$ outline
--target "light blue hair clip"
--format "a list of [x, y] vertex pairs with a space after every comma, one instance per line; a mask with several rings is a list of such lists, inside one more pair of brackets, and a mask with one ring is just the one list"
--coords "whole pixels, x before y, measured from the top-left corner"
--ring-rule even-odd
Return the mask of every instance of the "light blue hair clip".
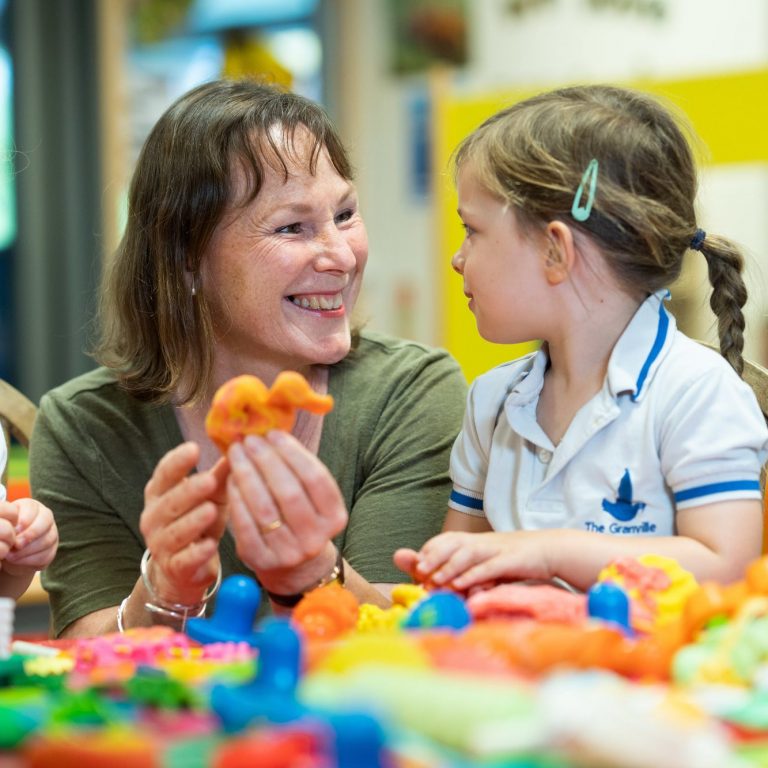
[[[594, 202], [596, 191], [598, 171], [598, 160], [594, 158], [590, 160], [575, 194], [571, 210], [571, 214], [576, 221], [583, 222], [589, 218]], [[582, 201], [587, 185], [588, 185], [586, 202], [582, 205]]]

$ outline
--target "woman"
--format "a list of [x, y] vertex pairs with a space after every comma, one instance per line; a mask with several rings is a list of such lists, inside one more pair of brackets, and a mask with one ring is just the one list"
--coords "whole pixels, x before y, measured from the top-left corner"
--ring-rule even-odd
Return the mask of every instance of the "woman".
[[[104, 366], [49, 392], [42, 400], [31, 448], [30, 471], [34, 495], [54, 510], [60, 534], [60, 552], [42, 582], [50, 595], [55, 636], [90, 635], [161, 622], [180, 628], [188, 617], [204, 612], [221, 573], [252, 572], [282, 611], [318, 584], [340, 579], [362, 600], [386, 605], [386, 584], [401, 580], [391, 555], [398, 546], [418, 547], [440, 528], [449, 486], [446, 472], [451, 444], [460, 426], [466, 384], [454, 361], [446, 353], [371, 333], [354, 334], [349, 323], [367, 261], [367, 240], [345, 151], [322, 109], [301, 97], [251, 82], [216, 81], [196, 88], [171, 105], [146, 140], [131, 184], [127, 228], [102, 290], [102, 339], [97, 358]], [[204, 420], [216, 388], [233, 376], [250, 372], [269, 384], [285, 368], [302, 372], [318, 392], [333, 394], [336, 408], [324, 417], [301, 412], [292, 433], [249, 438], [222, 457], [205, 433]]]

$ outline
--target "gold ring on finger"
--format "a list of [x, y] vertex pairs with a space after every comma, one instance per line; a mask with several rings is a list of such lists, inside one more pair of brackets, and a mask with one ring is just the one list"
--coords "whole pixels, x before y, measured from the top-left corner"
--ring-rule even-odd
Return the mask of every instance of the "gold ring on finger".
[[267, 534], [276, 530], [281, 527], [284, 522], [279, 517], [269, 523], [265, 524], [260, 524], [259, 529], [262, 534]]

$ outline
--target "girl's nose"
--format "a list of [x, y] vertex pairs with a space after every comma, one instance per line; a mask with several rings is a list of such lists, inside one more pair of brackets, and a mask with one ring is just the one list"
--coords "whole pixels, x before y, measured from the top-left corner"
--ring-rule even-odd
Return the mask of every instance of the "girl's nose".
[[463, 275], [465, 260], [460, 250], [454, 254], [451, 261], [451, 265], [455, 272], [461, 275]]

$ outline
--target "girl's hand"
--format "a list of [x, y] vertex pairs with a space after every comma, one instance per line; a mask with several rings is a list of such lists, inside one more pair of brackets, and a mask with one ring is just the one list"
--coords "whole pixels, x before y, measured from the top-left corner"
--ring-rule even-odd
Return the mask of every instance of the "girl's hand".
[[3, 561], [2, 568], [5, 572], [13, 576], [32, 576], [35, 572], [43, 569], [53, 560], [58, 546], [58, 533], [51, 510], [31, 498], [24, 498], [8, 504], [16, 509], [17, 515], [16, 533], [15, 542]]
[[267, 590], [281, 594], [292, 594], [323, 578], [332, 570], [335, 560], [335, 551], [330, 540], [346, 526], [348, 516], [341, 492], [326, 466], [290, 434], [273, 430], [266, 437], [250, 436], [230, 447], [228, 454], [231, 470], [228, 485], [230, 523], [240, 559], [252, 569]]
[[18, 521], [18, 508], [11, 502], [4, 501], [0, 503], [0, 570], [5, 568], [4, 561], [16, 541], [16, 528]]
[[150, 553], [150, 581], [156, 594], [165, 601], [189, 605], [199, 602], [206, 588], [215, 580], [219, 566], [218, 546], [226, 526], [226, 480], [229, 470], [226, 460], [222, 458], [208, 471], [190, 474], [199, 460], [199, 448], [195, 443], [187, 442], [171, 450], [161, 459], [145, 489], [145, 506], [140, 519], [140, 528]]
[[433, 587], [448, 587], [463, 592], [475, 587], [499, 581], [538, 580], [548, 580], [555, 574], [549, 565], [548, 549], [549, 531], [517, 531], [478, 533], [452, 532], [442, 533], [428, 541], [418, 553], [408, 550], [398, 550], [395, 554], [395, 563], [418, 581], [427, 583]]

